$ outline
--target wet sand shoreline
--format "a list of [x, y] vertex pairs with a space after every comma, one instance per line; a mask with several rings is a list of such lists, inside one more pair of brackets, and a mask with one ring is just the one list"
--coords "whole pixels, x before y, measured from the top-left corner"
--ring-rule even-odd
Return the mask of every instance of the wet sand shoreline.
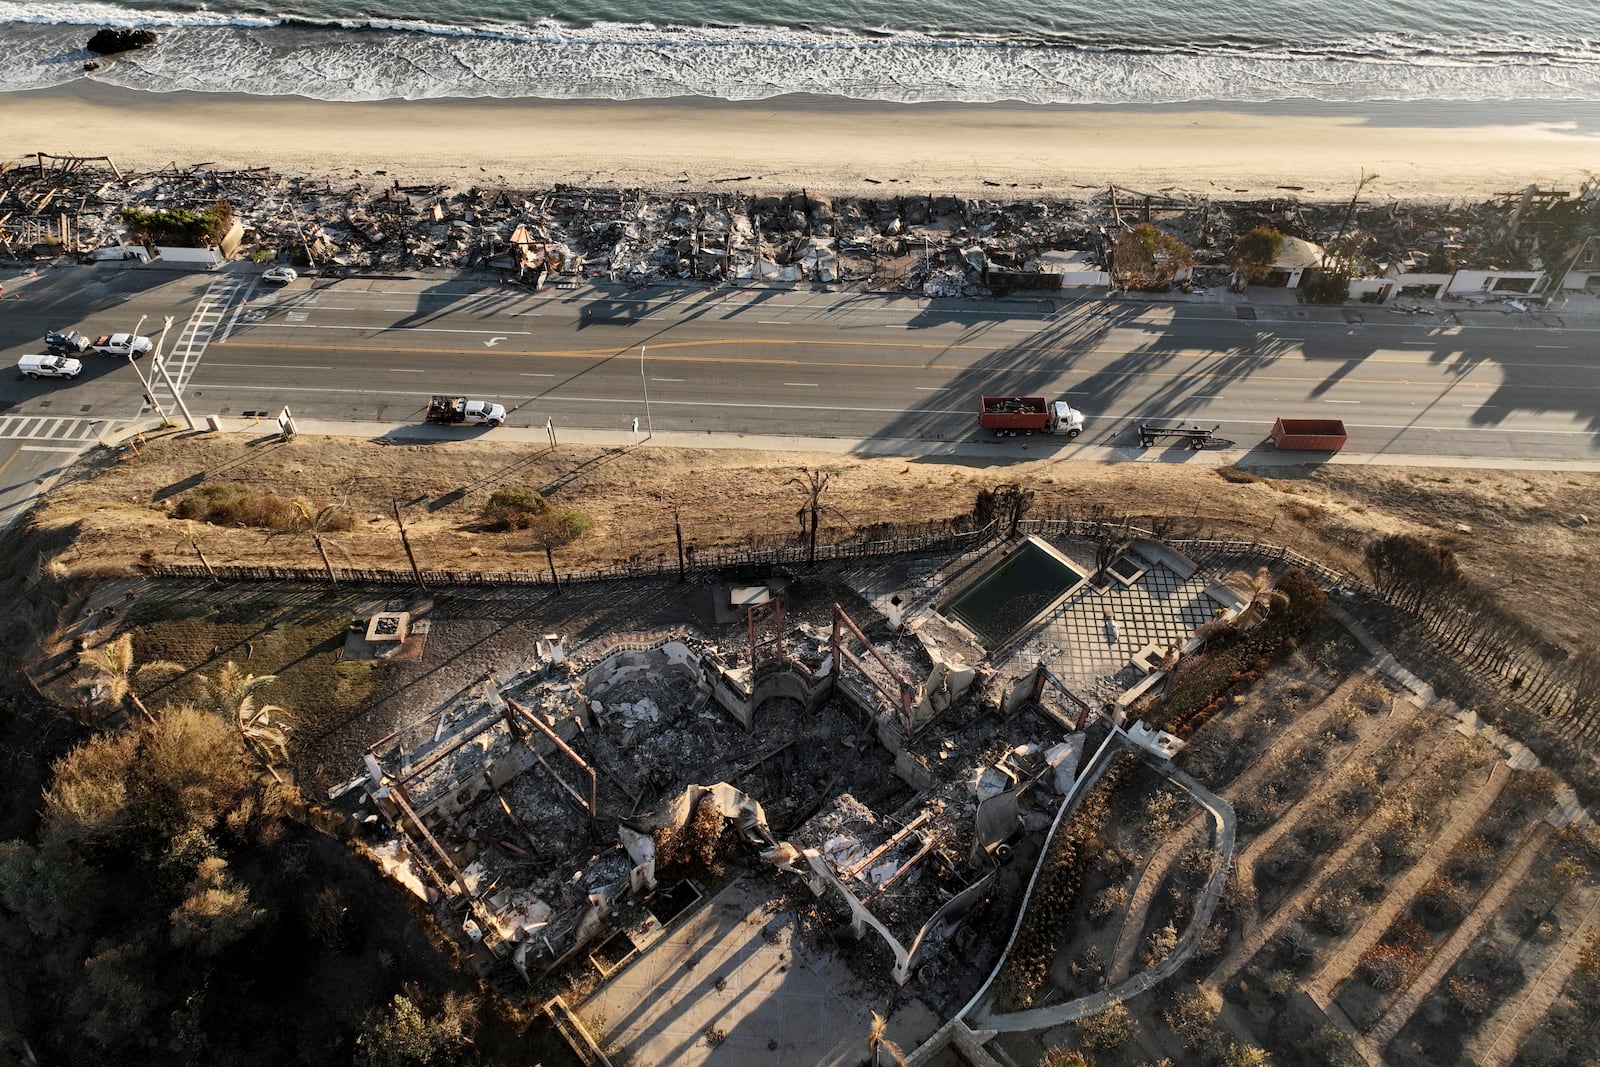
[[[1368, 201], [1481, 199], [1534, 184], [1572, 190], [1593, 168], [1600, 142], [1600, 109], [1583, 103], [1498, 110], [1490, 105], [1285, 103], [1281, 106], [1050, 107], [1029, 105], [891, 104], [801, 95], [752, 102], [694, 99], [639, 101], [453, 100], [338, 103], [291, 97], [142, 92], [83, 79], [52, 88], [4, 94], [8, 159], [37, 151], [112, 156], [125, 170], [211, 162], [225, 169], [269, 165], [283, 172], [335, 177], [384, 171], [403, 182], [536, 188], [554, 184], [759, 193], [804, 189], [832, 195], [887, 196], [938, 193], [990, 198], [1083, 197], [1114, 183], [1137, 191], [1230, 200], [1288, 196], [1333, 202], [1349, 196], [1362, 172], [1379, 175], [1363, 193]], [[1472, 125], [1474, 109], [1503, 123]]]

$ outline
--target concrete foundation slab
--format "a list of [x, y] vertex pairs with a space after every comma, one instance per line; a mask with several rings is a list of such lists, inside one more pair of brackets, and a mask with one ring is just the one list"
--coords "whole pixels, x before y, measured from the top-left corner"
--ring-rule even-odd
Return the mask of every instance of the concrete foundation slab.
[[691, 1067], [814, 1067], [851, 1035], [864, 1051], [868, 1006], [839, 996], [836, 980], [850, 980], [846, 969], [829, 961], [809, 958], [794, 939], [795, 921], [792, 913], [772, 911], [768, 893], [758, 884], [742, 880], [724, 889], [708, 904], [639, 955], [583, 1005], [581, 1014], [592, 1020], [604, 1019], [605, 1043], [629, 1063]]

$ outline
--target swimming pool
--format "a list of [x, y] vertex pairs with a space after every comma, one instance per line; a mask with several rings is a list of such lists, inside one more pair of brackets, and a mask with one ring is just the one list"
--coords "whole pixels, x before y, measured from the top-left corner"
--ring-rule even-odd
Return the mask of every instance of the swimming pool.
[[1041, 539], [1029, 537], [971, 583], [942, 602], [937, 609], [941, 614], [962, 624], [980, 638], [988, 649], [994, 649], [1032, 623], [1084, 580], [1085, 574], [1069, 559]]

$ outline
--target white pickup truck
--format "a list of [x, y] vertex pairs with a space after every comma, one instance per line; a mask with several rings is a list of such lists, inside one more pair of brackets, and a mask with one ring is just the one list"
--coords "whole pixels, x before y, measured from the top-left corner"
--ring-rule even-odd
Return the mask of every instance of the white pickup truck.
[[89, 350], [102, 354], [127, 357], [131, 353], [134, 359], [150, 352], [154, 347], [151, 339], [147, 336], [124, 333], [115, 333], [108, 335], [103, 335], [90, 342]]
[[487, 401], [469, 399], [464, 397], [432, 396], [426, 415], [426, 421], [432, 423], [498, 427], [506, 420], [506, 410], [503, 405]]

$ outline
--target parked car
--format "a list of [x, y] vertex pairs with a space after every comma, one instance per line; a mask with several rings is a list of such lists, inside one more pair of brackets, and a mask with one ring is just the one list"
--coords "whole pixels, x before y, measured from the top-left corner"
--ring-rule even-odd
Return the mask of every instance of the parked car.
[[293, 268], [285, 266], [278, 266], [267, 269], [261, 276], [261, 281], [265, 284], [277, 286], [286, 285], [296, 280], [298, 274]]
[[89, 337], [77, 331], [48, 332], [44, 336], [44, 343], [50, 354], [76, 356], [88, 351], [93, 341]]
[[17, 367], [27, 378], [54, 377], [72, 379], [82, 372], [82, 363], [77, 359], [59, 355], [29, 354], [21, 357], [18, 361]]

